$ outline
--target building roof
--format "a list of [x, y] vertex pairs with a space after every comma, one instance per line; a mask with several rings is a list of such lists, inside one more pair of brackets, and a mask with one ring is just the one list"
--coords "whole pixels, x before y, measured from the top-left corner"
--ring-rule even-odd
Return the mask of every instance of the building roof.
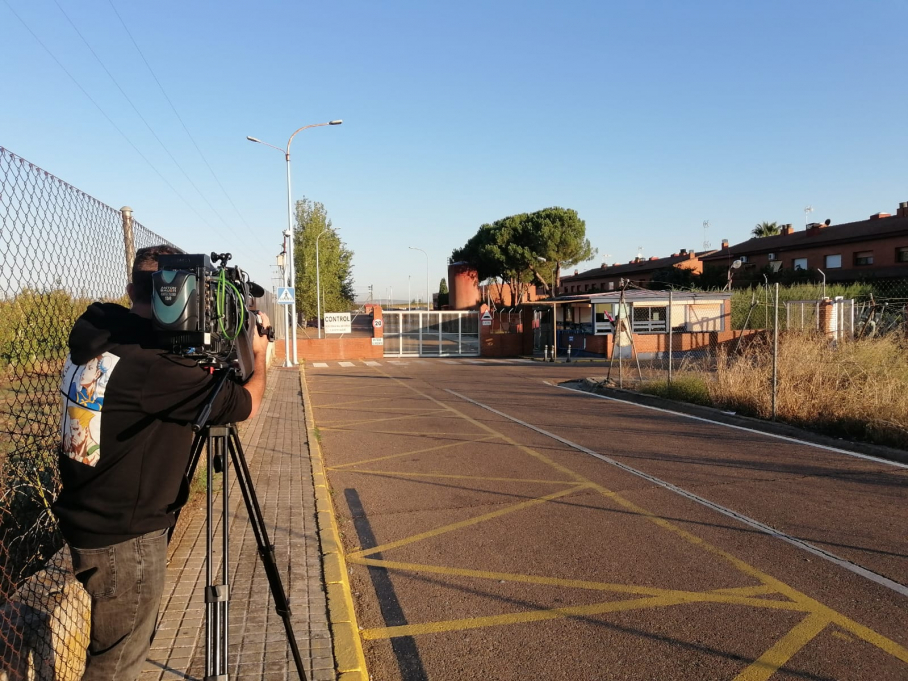
[[908, 234], [908, 217], [891, 216], [865, 220], [837, 225], [824, 226], [820, 225], [786, 234], [782, 234], [768, 237], [756, 237], [702, 257], [705, 263], [715, 262], [725, 260], [731, 255], [752, 255], [799, 250], [842, 243], [866, 241]]
[[610, 265], [603, 264], [599, 267], [573, 275], [561, 276], [561, 282], [574, 282], [589, 279], [596, 279], [604, 277], [621, 276], [642, 272], [650, 272], [668, 268], [715, 251], [703, 251], [699, 253], [683, 251], [681, 253], [666, 257], [645, 259], [641, 258], [629, 263]]
[[[637, 303], [668, 302], [670, 293], [673, 302], [723, 301], [731, 297], [731, 293], [712, 291], [707, 292], [695, 291], [678, 291], [635, 289], [624, 290], [624, 302], [629, 303]], [[549, 305], [553, 304], [590, 303], [620, 303], [622, 295], [621, 290], [607, 292], [566, 295], [526, 304], [535, 305], [540, 303]]]

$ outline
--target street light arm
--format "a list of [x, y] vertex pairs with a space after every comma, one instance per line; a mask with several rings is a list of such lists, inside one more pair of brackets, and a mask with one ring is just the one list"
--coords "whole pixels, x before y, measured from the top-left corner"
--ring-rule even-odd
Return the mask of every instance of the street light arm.
[[339, 119], [323, 123], [316, 124], [312, 124], [302, 127], [297, 130], [290, 136], [286, 150], [286, 154], [289, 161], [289, 157], [291, 144], [295, 136], [300, 132], [306, 129], [325, 126], [342, 124], [343, 120]]
[[249, 141], [261, 144], [275, 149], [285, 154], [286, 154], [286, 150], [280, 148], [263, 141], [251, 136], [247, 136], [246, 139]]

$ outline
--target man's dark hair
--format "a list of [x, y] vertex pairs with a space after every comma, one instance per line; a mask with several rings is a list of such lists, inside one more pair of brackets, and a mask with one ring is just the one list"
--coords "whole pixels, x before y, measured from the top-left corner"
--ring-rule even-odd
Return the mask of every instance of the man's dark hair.
[[158, 270], [158, 256], [182, 253], [178, 248], [165, 244], [160, 244], [137, 249], [133, 264], [132, 273], [133, 294], [136, 302], [151, 303], [152, 297], [152, 274]]

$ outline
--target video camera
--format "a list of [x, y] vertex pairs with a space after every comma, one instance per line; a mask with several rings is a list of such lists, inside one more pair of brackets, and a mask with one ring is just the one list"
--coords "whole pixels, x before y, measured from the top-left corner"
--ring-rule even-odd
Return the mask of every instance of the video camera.
[[238, 266], [228, 267], [227, 263], [232, 257], [230, 253], [213, 253], [209, 254], [175, 254], [158, 256], [159, 270], [152, 275], [152, 316], [158, 339], [175, 353], [183, 356], [200, 358], [200, 363], [217, 369], [234, 368], [238, 381], [245, 382], [254, 371], [253, 340], [255, 333], [267, 334], [273, 341], [273, 329], [260, 329], [258, 316], [254, 308], [254, 299], [264, 296], [264, 289], [250, 280]]

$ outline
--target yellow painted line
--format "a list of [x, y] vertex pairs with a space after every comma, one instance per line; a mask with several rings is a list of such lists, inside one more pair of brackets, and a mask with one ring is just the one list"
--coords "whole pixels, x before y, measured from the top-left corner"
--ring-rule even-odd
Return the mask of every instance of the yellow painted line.
[[799, 651], [812, 640], [829, 624], [829, 620], [819, 615], [811, 614], [794, 627], [740, 674], [733, 681], [766, 681], [771, 677]]
[[[561, 497], [583, 488], [593, 488], [627, 508], [685, 540], [726, 561], [737, 569], [761, 582], [770, 591], [786, 596], [790, 602], [761, 599], [765, 607], [806, 611], [826, 623], [834, 622], [842, 628], [903, 661], [908, 662], [908, 649], [833, 610], [753, 566], [665, 519], [623, 498], [618, 493], [596, 484], [546, 456], [510, 438], [489, 426], [389, 375], [384, 374], [409, 390], [440, 406], [489, 434], [497, 435], [503, 440], [536, 459], [569, 476], [578, 484], [574, 487], [556, 494]], [[573, 613], [576, 609], [565, 608], [528, 614], [508, 615], [368, 630], [371, 634], [362, 631], [364, 639], [377, 632], [385, 632], [376, 638], [489, 626], [522, 621], [534, 621], [574, 615], [568, 614], [551, 614], [558, 612]], [[349, 554], [350, 562], [361, 562], [365, 557], [458, 529], [471, 526], [530, 505], [550, 500], [542, 497], [500, 511], [439, 528], [365, 551], [359, 551]], [[787, 635], [776, 645], [790, 646], [817, 624], [813, 618], [807, 618], [802, 628], [795, 627], [796, 633]], [[652, 606], [631, 606], [629, 601], [623, 608], [650, 607], [692, 601], [667, 596], [648, 599], [634, 599], [638, 601], [651, 600]], [[765, 655], [781, 655], [774, 645]], [[746, 598], [747, 604], [755, 604], [756, 599]], [[408, 633], [388, 633], [406, 629]], [[514, 617], [531, 617], [523, 620]]]
[[[434, 473], [415, 473], [404, 471], [398, 471], [359, 469], [352, 471], [344, 468], [344, 472], [402, 478], [422, 478], [464, 480], [483, 482], [507, 482], [533, 484], [575, 485], [574, 481], [533, 479], [525, 479], [498, 477], [461, 475]], [[337, 470], [341, 467], [328, 467], [327, 470]]]
[[777, 593], [772, 586], [765, 584], [743, 587], [738, 587], [719, 589], [713, 590], [713, 593], [732, 595], [747, 596], [770, 594]]
[[648, 608], [662, 607], [682, 603], [683, 599], [666, 596], [616, 601], [580, 606], [472, 618], [395, 626], [362, 630], [361, 634], [364, 640], [384, 639], [405, 636], [411, 636], [526, 623], [573, 617], [587, 616]]
[[[478, 439], [457, 441], [441, 445], [408, 451], [386, 456], [370, 458], [343, 464], [339, 464], [335, 466], [331, 466], [329, 470], [337, 470], [352, 466], [356, 466], [411, 455], [427, 453], [455, 447], [467, 444], [473, 444], [494, 439], [494, 436], [487, 436]], [[374, 430], [369, 434], [374, 436]]]
[[[432, 410], [427, 412], [410, 414], [394, 417], [389, 417], [370, 419], [365, 419], [357, 421], [351, 421], [339, 420], [338, 423], [343, 423], [345, 427], [354, 426], [360, 426], [375, 423], [384, 423], [394, 421], [405, 420], [425, 416], [441, 414], [443, 410]], [[326, 420], [319, 422], [330, 425], [336, 421]], [[436, 416], [436, 418], [451, 418], [444, 416]], [[319, 428], [323, 428], [320, 424]]]
[[350, 558], [370, 555], [383, 552], [409, 544], [468, 527], [536, 505], [548, 502], [561, 497], [566, 496], [586, 487], [585, 485], [572, 484], [571, 488], [554, 492], [545, 496], [522, 502], [479, 516], [471, 518], [398, 540], [365, 550], [356, 551], [349, 554]]
[[[735, 589], [724, 589], [705, 591], [695, 591], [661, 588], [639, 585], [594, 582], [509, 573], [503, 573], [396, 562], [379, 559], [348, 556], [349, 563], [413, 572], [427, 572], [454, 576], [471, 577], [499, 582], [506, 581], [599, 591], [678, 599], [678, 603], [690, 603], [697, 602], [741, 605], [763, 609], [792, 611], [797, 612], [809, 612], [803, 604], [790, 601], [771, 599], [760, 599], [727, 592]], [[752, 590], [754, 587], [744, 587], [739, 591]]]
[[342, 543], [324, 472], [324, 458], [318, 441], [315, 435], [315, 424], [308, 393], [305, 370], [305, 365], [301, 363], [299, 377], [301, 390], [304, 398], [306, 424], [314, 477], [319, 539], [325, 571], [325, 580], [328, 597], [329, 624], [331, 628], [334, 659], [339, 678], [355, 681], [361, 681], [370, 678], [362, 646]]

